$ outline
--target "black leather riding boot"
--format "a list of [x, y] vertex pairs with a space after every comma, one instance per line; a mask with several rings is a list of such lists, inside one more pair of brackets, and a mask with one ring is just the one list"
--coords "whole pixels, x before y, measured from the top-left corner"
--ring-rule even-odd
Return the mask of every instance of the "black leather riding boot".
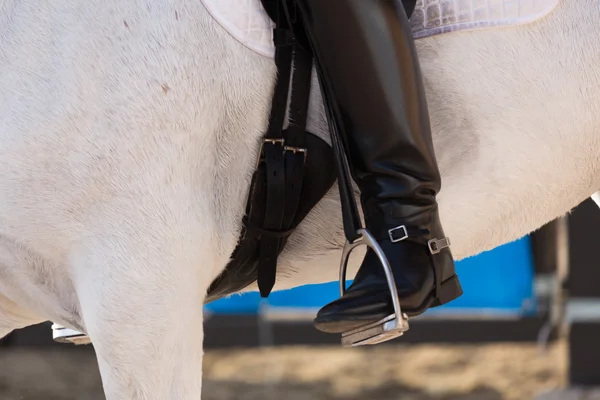
[[[367, 230], [375, 237], [391, 265], [403, 312], [410, 316], [420, 315], [430, 307], [444, 304], [460, 296], [462, 289], [455, 273], [454, 262], [439, 219], [436, 196], [442, 185], [432, 144], [428, 112], [417, 55], [407, 17], [399, 2], [394, 0], [296, 0], [315, 59], [324, 96], [340, 131], [351, 173], [361, 192], [361, 201]], [[394, 312], [384, 270], [374, 252], [369, 249], [353, 282], [344, 296], [321, 309], [315, 320], [315, 327], [323, 332], [340, 333], [381, 320]]]

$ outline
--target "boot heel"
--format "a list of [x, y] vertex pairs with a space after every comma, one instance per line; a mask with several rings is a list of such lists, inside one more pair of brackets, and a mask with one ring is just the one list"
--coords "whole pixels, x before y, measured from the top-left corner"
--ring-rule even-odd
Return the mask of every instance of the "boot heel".
[[437, 307], [445, 304], [450, 302], [459, 297], [463, 294], [463, 291], [457, 275], [453, 276], [442, 283], [439, 292], [439, 297], [433, 301], [432, 307]]

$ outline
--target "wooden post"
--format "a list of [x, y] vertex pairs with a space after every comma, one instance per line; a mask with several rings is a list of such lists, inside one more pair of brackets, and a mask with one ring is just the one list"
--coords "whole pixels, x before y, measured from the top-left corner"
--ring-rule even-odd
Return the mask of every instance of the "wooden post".
[[589, 199], [576, 208], [569, 217], [569, 275], [567, 283], [568, 295], [565, 318], [569, 331], [569, 383], [573, 386], [600, 386], [600, 259], [597, 254], [600, 247], [600, 210], [593, 200]]

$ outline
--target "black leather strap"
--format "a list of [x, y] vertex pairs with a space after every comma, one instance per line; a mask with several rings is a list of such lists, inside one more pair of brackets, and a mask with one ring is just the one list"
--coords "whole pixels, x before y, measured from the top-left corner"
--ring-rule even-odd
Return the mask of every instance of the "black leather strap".
[[345, 154], [343, 141], [339, 132], [340, 127], [337, 126], [337, 119], [333, 116], [335, 104], [327, 86], [328, 81], [324, 78], [323, 73], [317, 60], [315, 63], [321, 86], [321, 90], [325, 110], [327, 118], [335, 161], [342, 213], [344, 231], [346, 239], [350, 242], [352, 242], [359, 238], [358, 230], [362, 227], [362, 224], [356, 201], [347, 159]]
[[[240, 290], [257, 281], [261, 295], [267, 298], [275, 283], [278, 256], [284, 248], [289, 237], [310, 211], [332, 187], [336, 177], [333, 164], [334, 154], [328, 143], [305, 130], [311, 86], [313, 59], [310, 47], [300, 43], [304, 39], [297, 34], [304, 25], [293, 21], [297, 13], [289, 7], [295, 7], [293, 0], [261, 0], [269, 15], [275, 23], [274, 38], [277, 73], [267, 131], [259, 152], [259, 158], [251, 183], [239, 241], [226, 268], [210, 285], [205, 302], [210, 302]], [[292, 71], [293, 75], [288, 128], [283, 130]]]
[[294, 72], [292, 84], [292, 95], [289, 111], [289, 124], [286, 134], [285, 150], [286, 178], [288, 184], [286, 188], [286, 208], [284, 216], [284, 226], [291, 225], [298, 208], [303, 183], [304, 167], [307, 153], [305, 132], [306, 126], [310, 92], [312, 65], [312, 55], [297, 45], [294, 52]]
[[[305, 130], [310, 90], [312, 63], [312, 55], [297, 45], [287, 17], [290, 12], [281, 1], [269, 6], [276, 8], [270, 12], [276, 15], [274, 37], [276, 49], [275, 60], [278, 72], [268, 129], [263, 147], [263, 161], [266, 167], [267, 188], [266, 213], [262, 230], [277, 233], [293, 229], [293, 221], [297, 211], [303, 182], [305, 156], [307, 151], [305, 147]], [[275, 284], [278, 257], [282, 244], [282, 238], [276, 234], [261, 235], [258, 276], [258, 286], [262, 297], [267, 297]], [[292, 83], [292, 98], [289, 111], [290, 121], [288, 129], [284, 131], [283, 127], [289, 91], [289, 83], [292, 68], [294, 72]]]

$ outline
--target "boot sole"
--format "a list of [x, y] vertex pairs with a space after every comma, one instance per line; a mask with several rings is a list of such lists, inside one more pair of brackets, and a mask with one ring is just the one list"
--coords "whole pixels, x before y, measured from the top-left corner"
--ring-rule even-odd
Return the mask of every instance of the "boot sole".
[[[415, 309], [402, 309], [402, 313], [410, 317], [415, 317], [424, 313], [427, 309], [440, 306], [449, 302], [461, 296], [463, 292], [457, 275], [455, 275], [443, 282], [440, 286], [439, 296], [435, 298], [435, 289], [430, 293], [419, 307]], [[317, 330], [327, 333], [344, 333], [361, 327], [369, 325], [378, 321], [385, 317], [385, 315], [371, 319], [365, 319], [351, 323], [347, 320], [340, 320], [329, 318], [315, 318], [314, 323]]]

